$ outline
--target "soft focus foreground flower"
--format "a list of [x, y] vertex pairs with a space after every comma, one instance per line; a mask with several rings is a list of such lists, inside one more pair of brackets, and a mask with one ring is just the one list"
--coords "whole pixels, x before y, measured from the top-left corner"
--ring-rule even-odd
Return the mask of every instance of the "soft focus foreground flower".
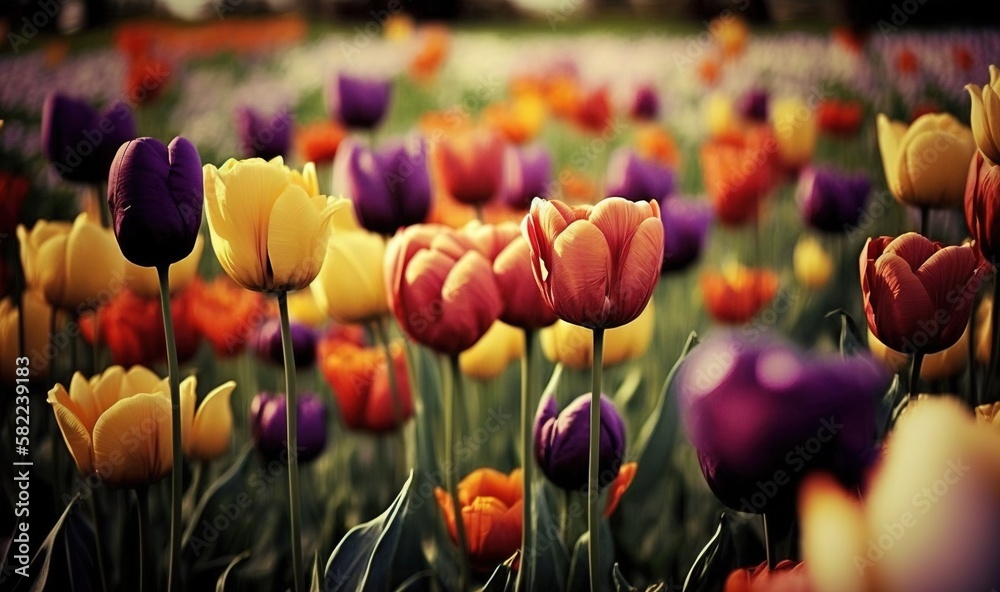
[[339, 74], [329, 89], [328, 100], [328, 110], [335, 120], [349, 128], [372, 129], [378, 126], [387, 113], [392, 89], [391, 81], [385, 80], [367, 79], [343, 74]]
[[18, 175], [6, 170], [0, 170], [0, 234], [5, 236], [14, 234], [20, 217], [22, 206], [31, 186], [30, 178], [22, 175]]
[[[920, 378], [926, 380], [940, 380], [954, 376], [965, 370], [968, 360], [969, 346], [969, 332], [967, 328], [955, 344], [939, 352], [925, 356], [921, 365]], [[869, 329], [868, 334], [868, 343], [869, 349], [874, 357], [879, 360], [892, 372], [900, 372], [909, 362], [911, 357], [886, 347]]]
[[184, 455], [194, 461], [207, 462], [223, 456], [229, 450], [233, 426], [233, 418], [230, 403], [231, 395], [236, 386], [235, 381], [229, 381], [217, 387], [208, 393], [199, 405], [197, 405], [197, 383], [194, 375], [184, 379], [180, 385], [182, 440]]
[[903, 123], [889, 120], [884, 114], [879, 114], [877, 120], [878, 143], [887, 184], [890, 191], [898, 201], [910, 206], [935, 208], [959, 206], [965, 193], [970, 161], [977, 148], [971, 130], [960, 123], [950, 114], [933, 113], [920, 116], [909, 126]]
[[990, 83], [981, 88], [977, 85], [970, 84], [965, 87], [971, 98], [971, 126], [976, 145], [983, 154], [995, 164], [1000, 164], [1000, 68], [992, 64], [989, 68], [990, 74]]
[[889, 374], [869, 356], [817, 358], [781, 342], [726, 331], [703, 342], [684, 360], [679, 379], [678, 400], [682, 421], [698, 456], [702, 471], [713, 492], [724, 504], [739, 511], [759, 513], [782, 507], [793, 499], [800, 480], [813, 469], [829, 470], [849, 484], [857, 484], [874, 443], [876, 403], [889, 384]]
[[[22, 294], [23, 302], [21, 309], [25, 317], [24, 330], [25, 344], [23, 354], [33, 360], [29, 365], [33, 376], [41, 378], [47, 375], [51, 364], [34, 363], [45, 355], [49, 344], [49, 333], [51, 325], [51, 315], [55, 313], [39, 291], [27, 291]], [[19, 349], [19, 309], [12, 297], [0, 299], [0, 353], [5, 359], [12, 360], [22, 355]], [[16, 365], [10, 362], [0, 367], [0, 377], [4, 384], [14, 385]]]
[[542, 98], [534, 94], [525, 94], [515, 97], [510, 103], [496, 103], [487, 107], [484, 111], [483, 116], [488, 124], [492, 127], [507, 141], [519, 145], [528, 142], [537, 135], [546, 119], [546, 106]]
[[42, 151], [60, 176], [69, 181], [95, 184], [107, 181], [111, 164], [121, 144], [136, 137], [136, 130], [131, 110], [124, 102], [116, 102], [102, 114], [82, 100], [53, 92], [47, 97], [42, 109]]
[[644, 84], [636, 88], [632, 96], [628, 111], [631, 118], [638, 121], [655, 121], [659, 117], [661, 108], [660, 99], [654, 86], [650, 84]]
[[[590, 369], [593, 363], [593, 337], [590, 329], [561, 320], [540, 332], [540, 340], [542, 351], [546, 358], [555, 363], [560, 363], [575, 369]], [[655, 325], [655, 307], [652, 300], [637, 318], [624, 325], [606, 331], [604, 338], [603, 367], [610, 367], [639, 357], [646, 353], [651, 343]]]
[[534, 197], [548, 197], [549, 185], [552, 178], [552, 158], [550, 153], [542, 144], [525, 147], [508, 147], [504, 168], [504, 180], [501, 194], [503, 202], [513, 208], [528, 208]]
[[866, 243], [860, 256], [860, 276], [868, 325], [873, 334], [888, 347], [906, 354], [938, 352], [954, 344], [964, 331], [971, 312], [974, 300], [989, 266], [970, 245], [944, 247], [916, 233], [907, 233], [896, 238], [888, 237], [871, 238]]
[[814, 111], [803, 100], [792, 98], [777, 99], [772, 103], [770, 113], [771, 126], [777, 143], [779, 160], [784, 167], [793, 170], [797, 170], [809, 163], [815, 149], [818, 133], [818, 129]]
[[320, 309], [336, 322], [344, 324], [368, 322], [389, 313], [383, 276], [383, 263], [387, 240], [381, 235], [361, 230], [334, 233], [328, 241], [326, 255], [318, 275], [311, 285], [312, 292]]
[[220, 274], [211, 281], [202, 284], [192, 313], [198, 332], [210, 342], [216, 355], [223, 358], [235, 355], [243, 351], [260, 323], [266, 318], [267, 302], [260, 293], [244, 290], [225, 274]]
[[663, 231], [658, 202], [632, 202], [622, 198], [612, 197], [601, 200], [596, 206], [569, 206], [559, 201], [533, 200], [530, 212], [522, 223], [522, 233], [529, 242], [535, 279], [545, 298], [560, 319], [589, 328], [611, 328], [623, 325], [637, 318], [649, 301], [658, 279], [663, 257]]
[[706, 271], [701, 276], [700, 281], [705, 307], [712, 318], [718, 322], [730, 324], [741, 324], [747, 322], [775, 298], [779, 285], [779, 278], [774, 271], [764, 268], [748, 268], [738, 264], [725, 265], [722, 271]]
[[863, 116], [863, 105], [857, 101], [840, 101], [831, 99], [820, 101], [817, 110], [817, 117], [819, 130], [824, 133], [839, 137], [849, 137], [855, 135], [861, 127]]
[[729, 135], [706, 142], [700, 150], [704, 182], [720, 222], [729, 225], [737, 225], [749, 222], [757, 217], [761, 202], [771, 189], [775, 181], [774, 166], [775, 141], [768, 130], [755, 130], [737, 135]]
[[86, 214], [80, 213], [72, 223], [39, 220], [29, 233], [21, 224], [17, 229], [26, 284], [29, 288], [43, 291], [47, 300], [52, 306], [78, 312], [94, 308], [110, 298], [122, 288], [123, 258], [112, 232], [90, 221]]
[[829, 169], [809, 167], [803, 170], [800, 175], [796, 191], [796, 198], [804, 221], [817, 230], [830, 233], [844, 233], [857, 224], [864, 211], [871, 188], [870, 180], [863, 174], [847, 175]]
[[[199, 232], [195, 241], [193, 250], [185, 257], [169, 266], [169, 288], [170, 294], [175, 294], [187, 288], [196, 280], [199, 266], [204, 247], [204, 239]], [[140, 296], [147, 298], [159, 298], [159, 279], [157, 271], [154, 267], [141, 267], [126, 259], [124, 263], [123, 278], [125, 286]]]
[[496, 378], [513, 362], [520, 359], [524, 354], [524, 335], [522, 331], [500, 321], [496, 321], [479, 341], [459, 356], [460, 369], [463, 374], [471, 378], [484, 381]]
[[[280, 321], [276, 318], [270, 318], [262, 323], [258, 328], [253, 340], [253, 348], [260, 359], [280, 365], [284, 363], [282, 338]], [[313, 328], [304, 324], [293, 322], [290, 326], [294, 363], [297, 368], [304, 368], [311, 367], [316, 359], [316, 351], [318, 336]]]
[[279, 110], [271, 115], [265, 115], [248, 106], [239, 106], [235, 111], [236, 130], [243, 158], [261, 158], [265, 160], [270, 160], [279, 156], [288, 157], [290, 148], [292, 128], [292, 114], [287, 108]]
[[661, 219], [664, 231], [664, 254], [662, 272], [675, 272], [685, 270], [700, 257], [713, 216], [710, 207], [703, 203], [691, 201], [679, 197], [675, 197], [661, 201]]
[[833, 274], [834, 268], [834, 262], [831, 256], [816, 238], [809, 236], [802, 236], [796, 244], [793, 251], [793, 266], [794, 274], [798, 282], [809, 290], [820, 290], [826, 286]]
[[[286, 460], [287, 434], [286, 423], [287, 401], [285, 394], [272, 394], [264, 392], [257, 395], [252, 401], [249, 418], [252, 435], [256, 448], [266, 460]], [[300, 463], [307, 463], [319, 456], [325, 448], [327, 439], [327, 412], [321, 398], [313, 392], [304, 391], [298, 393], [297, 426], [298, 458]]]
[[312, 162], [319, 166], [333, 161], [341, 144], [347, 138], [347, 130], [338, 123], [330, 121], [318, 121], [299, 127], [295, 133], [295, 139], [300, 160], [304, 162]]
[[[457, 490], [461, 517], [465, 526], [467, 545], [466, 553], [474, 568], [480, 571], [489, 571], [510, 557], [520, 547], [522, 524], [522, 475], [520, 469], [515, 469], [508, 476], [492, 468], [478, 468], [459, 482]], [[435, 488], [435, 496], [441, 509], [452, 540], [457, 542], [456, 512], [451, 497], [442, 488]]]
[[[534, 425], [534, 439], [535, 457], [541, 470], [551, 482], [562, 489], [584, 491], [588, 487], [589, 438], [591, 394], [587, 393], [576, 398], [560, 413], [555, 399], [550, 394], [541, 400], [536, 415]], [[602, 488], [613, 482], [618, 475], [625, 454], [626, 438], [624, 422], [611, 400], [602, 394], [600, 398], [601, 420], [598, 459], [598, 487]]]
[[635, 152], [623, 147], [615, 151], [609, 160], [605, 191], [607, 195], [623, 197], [632, 201], [658, 201], [672, 194], [675, 187], [673, 170], [657, 162], [639, 157]]
[[752, 569], [739, 569], [731, 573], [727, 579], [723, 592], [812, 592], [813, 589], [805, 563], [796, 563], [787, 559], [778, 563], [773, 569], [769, 569], [766, 561]]
[[1000, 165], [990, 164], [981, 151], [977, 151], [970, 164], [965, 189], [964, 207], [966, 224], [977, 247], [987, 259], [995, 264], [1000, 262]]
[[493, 260], [493, 270], [503, 303], [503, 310], [498, 318], [505, 323], [524, 329], [536, 329], [550, 325], [558, 318], [539, 290], [533, 274], [530, 248], [523, 236], [517, 235]]
[[444, 188], [457, 202], [473, 205], [488, 202], [499, 193], [503, 182], [505, 145], [501, 137], [490, 130], [478, 129], [456, 132], [436, 145], [436, 166]]
[[213, 248], [222, 267], [230, 277], [246, 289], [270, 292], [290, 291], [304, 288], [315, 278], [321, 266], [334, 212], [349, 204], [347, 200], [320, 195], [314, 167], [308, 163], [301, 174], [285, 166], [281, 157], [268, 161], [260, 159], [229, 160], [219, 169], [210, 164], [204, 166], [205, 207]]
[[1000, 545], [1000, 508], [996, 493], [1000, 485], [1000, 434], [985, 426], [979, 426], [959, 401], [946, 397], [932, 397], [919, 401], [900, 418], [889, 438], [882, 458], [868, 485], [863, 502], [825, 476], [816, 476], [804, 485], [800, 503], [803, 554], [817, 592], [940, 592], [972, 592], [994, 588], [1000, 580], [1000, 566], [996, 561], [996, 550]]

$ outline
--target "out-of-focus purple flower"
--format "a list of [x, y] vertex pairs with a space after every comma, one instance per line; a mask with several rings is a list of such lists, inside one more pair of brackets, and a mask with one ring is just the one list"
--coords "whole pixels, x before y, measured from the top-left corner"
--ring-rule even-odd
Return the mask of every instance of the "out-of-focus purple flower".
[[760, 123], [764, 123], [768, 121], [769, 107], [769, 94], [765, 91], [761, 89], [751, 89], [744, 94], [737, 103], [737, 110], [740, 116], [745, 120]]
[[388, 111], [392, 87], [390, 81], [363, 78], [340, 74], [333, 82], [328, 99], [329, 112], [338, 121], [349, 128], [372, 129], [378, 126]]
[[103, 112], [99, 112], [84, 100], [53, 92], [48, 95], [43, 106], [41, 130], [43, 153], [64, 180], [94, 184], [107, 181], [112, 162], [120, 146], [137, 135], [131, 109], [123, 102], [116, 102]]
[[664, 247], [663, 272], [674, 272], [684, 270], [698, 259], [701, 253], [713, 215], [710, 205], [704, 202], [689, 201], [679, 197], [661, 200], [661, 219], [664, 229]]
[[[591, 394], [587, 393], [575, 399], [560, 414], [555, 399], [549, 394], [540, 403], [534, 423], [534, 435], [535, 457], [542, 471], [553, 484], [565, 490], [585, 490], [588, 486], [589, 450], [589, 437]], [[625, 453], [626, 439], [624, 422], [610, 399], [601, 394], [601, 417], [598, 474], [598, 486], [603, 487], [612, 482], [618, 474]]]
[[426, 146], [420, 137], [413, 137], [404, 141], [391, 144], [376, 152], [350, 139], [345, 140], [340, 147], [334, 162], [333, 183], [333, 193], [342, 195], [352, 200], [357, 217], [362, 226], [370, 231], [391, 236], [401, 227], [424, 222], [429, 212], [432, 192], [427, 161]]
[[804, 222], [819, 230], [830, 233], [843, 233], [856, 224], [863, 213], [871, 187], [869, 180], [864, 174], [847, 175], [828, 169], [808, 167], [800, 175], [796, 196]]
[[[287, 446], [287, 428], [286, 423], [287, 399], [285, 394], [273, 394], [262, 392], [253, 399], [249, 417], [251, 431], [255, 446], [266, 460], [280, 460]], [[298, 392], [297, 407], [297, 440], [298, 460], [304, 464], [320, 456], [326, 446], [327, 436], [327, 412], [321, 398], [315, 392]]]
[[718, 334], [697, 346], [683, 363], [679, 377], [678, 403], [683, 423], [697, 454], [705, 478], [714, 493], [725, 505], [743, 512], [758, 513], [793, 507], [799, 482], [813, 470], [823, 470], [836, 476], [849, 486], [857, 484], [873, 454], [877, 400], [889, 385], [889, 377], [883, 367], [867, 354], [862, 356], [818, 358], [780, 342], [758, 336], [754, 339], [733, 331]]
[[[254, 350], [261, 359], [268, 360], [278, 364], [284, 364], [283, 349], [280, 322], [277, 318], [272, 318], [263, 322], [258, 329], [253, 341]], [[290, 329], [293, 347], [293, 358], [297, 368], [306, 368], [311, 366], [315, 363], [318, 338], [316, 331], [308, 325], [292, 321], [290, 325]]]
[[633, 96], [629, 111], [631, 118], [640, 121], [654, 121], [659, 117], [661, 105], [659, 97], [654, 87], [649, 84], [645, 84], [638, 87]]
[[670, 168], [653, 160], [642, 158], [630, 149], [622, 147], [615, 151], [609, 162], [606, 186], [606, 195], [623, 197], [632, 201], [648, 201], [659, 200], [674, 193], [674, 173]]
[[204, 197], [201, 160], [195, 146], [183, 137], [176, 137], [167, 147], [154, 138], [143, 137], [122, 144], [112, 164], [108, 181], [108, 199], [114, 232], [122, 252], [128, 260], [137, 265], [147, 267], [163, 267], [180, 261], [192, 252], [201, 226]]
[[536, 197], [547, 197], [548, 186], [551, 180], [552, 162], [551, 156], [547, 149], [541, 145], [520, 148], [513, 146], [507, 148], [504, 183], [501, 194], [504, 201], [509, 207], [525, 209], [529, 207], [532, 199]]
[[238, 106], [235, 112], [236, 129], [244, 157], [270, 160], [278, 156], [286, 157], [289, 151], [292, 129], [292, 113], [286, 108], [278, 111], [270, 116], [266, 116], [252, 108], [247, 106]]

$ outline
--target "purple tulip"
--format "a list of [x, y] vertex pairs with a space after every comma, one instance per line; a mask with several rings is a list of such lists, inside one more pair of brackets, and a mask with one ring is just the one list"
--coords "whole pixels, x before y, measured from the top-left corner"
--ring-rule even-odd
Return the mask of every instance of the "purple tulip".
[[178, 262], [192, 252], [201, 226], [204, 197], [202, 165], [196, 147], [183, 137], [176, 137], [167, 147], [154, 138], [144, 137], [122, 143], [114, 159], [108, 178], [108, 202], [115, 234], [122, 252], [128, 260], [137, 265], [147, 267], [163, 267]]
[[636, 89], [629, 109], [630, 115], [633, 119], [641, 121], [655, 121], [659, 116], [661, 107], [659, 97], [653, 85], [645, 84]]
[[664, 230], [664, 254], [662, 272], [674, 272], [684, 270], [697, 260], [701, 253], [713, 216], [711, 207], [707, 203], [689, 201], [676, 196], [661, 201], [661, 219]]
[[82, 100], [54, 92], [48, 95], [43, 106], [41, 131], [43, 153], [64, 180], [94, 184], [107, 181], [112, 162], [120, 146], [129, 140], [136, 138], [136, 128], [130, 108], [124, 102], [116, 102], [103, 112], [98, 111]]
[[736, 107], [737, 111], [744, 120], [761, 123], [767, 122], [769, 113], [769, 94], [765, 91], [761, 89], [751, 89], [744, 94], [738, 102]]
[[850, 487], [857, 485], [873, 453], [877, 401], [889, 385], [889, 374], [870, 356], [815, 358], [786, 344], [763, 337], [727, 332], [716, 335], [695, 348], [682, 365], [678, 381], [678, 406], [685, 429], [698, 455], [704, 477], [717, 497], [727, 506], [740, 511], [758, 513], [786, 509], [793, 512], [797, 486], [808, 473], [817, 469], [834, 474]]
[[512, 146], [507, 149], [504, 184], [501, 190], [502, 198], [506, 204], [513, 208], [528, 208], [533, 197], [546, 197], [548, 186], [551, 180], [552, 160], [551, 155], [542, 144], [528, 147], [520, 148]]
[[827, 169], [809, 167], [801, 172], [796, 195], [804, 221], [818, 230], [830, 233], [844, 233], [852, 226], [856, 225], [864, 211], [871, 187], [870, 182], [864, 174], [846, 175]]
[[[589, 448], [589, 437], [591, 394], [587, 393], [575, 399], [560, 414], [555, 399], [549, 394], [540, 403], [534, 423], [534, 435], [535, 457], [542, 471], [553, 484], [565, 490], [586, 490], [588, 486]], [[625, 451], [625, 424], [609, 397], [601, 395], [601, 421], [598, 472], [598, 487], [603, 487], [612, 482], [618, 474]]]
[[292, 124], [292, 113], [287, 109], [281, 109], [269, 117], [247, 106], [236, 107], [235, 115], [236, 127], [243, 156], [249, 158], [255, 157], [270, 160], [278, 156], [287, 156], [291, 142]]
[[[263, 322], [259, 327], [253, 341], [254, 350], [261, 359], [268, 360], [278, 364], [284, 364], [283, 348], [280, 321], [276, 318], [272, 318]], [[297, 368], [306, 368], [311, 366], [315, 363], [318, 337], [316, 331], [307, 325], [292, 321], [290, 327], [294, 362]]]
[[[285, 394], [272, 394], [264, 392], [257, 395], [252, 401], [249, 419], [251, 426], [251, 431], [255, 446], [266, 460], [281, 460], [287, 445], [287, 429], [286, 422], [287, 400]], [[317, 394], [308, 391], [298, 393], [297, 406], [298, 417], [297, 424], [297, 440], [298, 460], [304, 464], [320, 456], [326, 446], [327, 434], [327, 412], [322, 400]]]
[[652, 160], [642, 158], [623, 146], [613, 154], [609, 163], [606, 186], [606, 194], [610, 196], [619, 196], [634, 201], [647, 201], [658, 200], [672, 194], [674, 190], [674, 173], [670, 168]]
[[329, 98], [329, 111], [334, 118], [348, 128], [373, 129], [380, 123], [387, 113], [392, 89], [391, 82], [387, 80], [374, 80], [340, 74], [333, 83]]
[[339, 148], [335, 159], [333, 176], [334, 194], [341, 194], [353, 201], [356, 215], [362, 226], [370, 231], [391, 236], [401, 227], [423, 222], [429, 213], [432, 192], [427, 160], [426, 148], [422, 139], [414, 137], [402, 142], [391, 144], [377, 152], [349, 139], [345, 140]]

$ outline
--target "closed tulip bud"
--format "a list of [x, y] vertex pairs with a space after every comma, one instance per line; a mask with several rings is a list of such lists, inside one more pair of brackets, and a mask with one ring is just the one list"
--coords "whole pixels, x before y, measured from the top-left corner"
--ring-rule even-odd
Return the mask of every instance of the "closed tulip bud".
[[[19, 349], [19, 315], [24, 313], [24, 354], [29, 356], [34, 361], [38, 355], [45, 351], [49, 345], [49, 333], [52, 323], [51, 315], [56, 312], [50, 307], [41, 293], [37, 291], [27, 291], [22, 294], [22, 305], [20, 309], [10, 297], [0, 300], [0, 354], [4, 359], [13, 360], [23, 354]], [[16, 365], [11, 362], [0, 367], [0, 377], [5, 385], [15, 385]], [[47, 376], [50, 364], [33, 363], [29, 364], [33, 378]]]
[[972, 132], [977, 146], [984, 155], [995, 164], [1000, 164], [1000, 68], [992, 64], [989, 68], [990, 74], [990, 83], [981, 88], [976, 84], [970, 84], [965, 87], [971, 98], [971, 120]]
[[[546, 358], [555, 363], [560, 363], [571, 368], [583, 370], [590, 369], [593, 364], [593, 337], [589, 329], [560, 320], [550, 327], [543, 329], [540, 333], [540, 340], [542, 351]], [[624, 325], [606, 331], [604, 339], [603, 367], [609, 367], [638, 358], [645, 354], [651, 344], [655, 325], [655, 306], [651, 301], [641, 314], [634, 320]]]
[[530, 248], [527, 242], [522, 236], [518, 235], [494, 258], [493, 269], [504, 305], [500, 320], [510, 325], [524, 329], [536, 329], [548, 326], [555, 322], [558, 318], [543, 296], [536, 283], [533, 275]]
[[[473, 568], [481, 572], [488, 572], [507, 559], [519, 548], [522, 532], [522, 492], [523, 484], [521, 470], [516, 468], [508, 475], [490, 468], [480, 468], [473, 471], [458, 483], [457, 488], [460, 509], [457, 514], [461, 517], [466, 531], [466, 555]], [[440, 507], [452, 541], [457, 542], [456, 512], [451, 496], [441, 488], [435, 488], [435, 497]]]
[[700, 257], [710, 225], [714, 217], [710, 207], [700, 202], [689, 201], [679, 197], [662, 200], [661, 215], [664, 232], [664, 253], [662, 273], [677, 272], [687, 269]]
[[461, 372], [466, 376], [477, 380], [486, 381], [500, 376], [512, 362], [520, 359], [524, 354], [524, 332], [497, 320], [478, 342], [458, 356]]
[[645, 84], [638, 87], [633, 94], [631, 102], [629, 106], [629, 114], [632, 119], [639, 121], [655, 121], [659, 117], [661, 108], [660, 99], [654, 86], [650, 84]]
[[[252, 401], [249, 418], [252, 435], [256, 449], [267, 460], [277, 460], [286, 458], [287, 440], [287, 426], [286, 422], [287, 400], [285, 394], [272, 394], [264, 392], [257, 395]], [[300, 463], [307, 463], [318, 457], [326, 447], [327, 435], [327, 412], [321, 398], [313, 392], [298, 392], [297, 427], [298, 459]]]
[[967, 226], [977, 247], [989, 261], [995, 264], [1000, 263], [1000, 190], [1000, 165], [991, 164], [978, 150], [970, 163], [965, 190], [964, 208]]
[[608, 167], [606, 190], [607, 195], [623, 197], [632, 201], [658, 201], [672, 194], [675, 187], [673, 170], [655, 161], [639, 157], [635, 152], [626, 148], [620, 148], [611, 157]]
[[482, 204], [491, 200], [499, 194], [503, 182], [505, 146], [503, 139], [491, 130], [475, 129], [455, 132], [436, 145], [436, 163], [444, 189], [458, 202], [471, 205]]
[[819, 241], [809, 236], [804, 236], [796, 243], [793, 253], [793, 267], [795, 276], [798, 282], [809, 290], [821, 290], [828, 284], [834, 270], [834, 262], [832, 258]]
[[229, 450], [233, 426], [233, 418], [230, 403], [231, 395], [236, 386], [235, 381], [229, 381], [217, 387], [208, 393], [198, 406], [195, 376], [190, 376], [180, 383], [181, 407], [182, 444], [185, 456], [194, 461], [207, 462], [221, 457]]
[[[543, 473], [555, 485], [565, 490], [585, 491], [588, 485], [589, 437], [591, 394], [587, 393], [576, 398], [561, 413], [554, 398], [550, 394], [541, 401], [535, 418], [534, 429], [535, 457]], [[625, 423], [610, 399], [602, 394], [600, 399], [601, 409], [601, 420], [597, 475], [599, 488], [603, 488], [614, 481], [622, 464], [626, 445]]]
[[352, 129], [375, 129], [384, 118], [388, 110], [393, 85], [387, 80], [367, 79], [350, 75], [340, 74], [332, 84], [328, 97], [328, 109], [335, 120]]
[[528, 208], [533, 197], [546, 197], [549, 190], [549, 185], [552, 180], [552, 158], [548, 150], [542, 144], [526, 147], [508, 147], [505, 164], [504, 182], [501, 192], [504, 203], [513, 208]]
[[764, 123], [768, 121], [770, 96], [768, 92], [762, 89], [751, 89], [744, 93], [736, 105], [736, 109], [743, 120], [755, 123]]
[[709, 271], [702, 274], [700, 283], [706, 309], [712, 318], [718, 322], [728, 324], [741, 324], [749, 321], [775, 298], [779, 287], [779, 278], [774, 271], [764, 268], [747, 268], [737, 264], [726, 266], [721, 272]]
[[[264, 322], [257, 330], [253, 343], [256, 354], [260, 359], [280, 365], [284, 363], [282, 338], [280, 322], [274, 317]], [[304, 324], [293, 322], [290, 326], [294, 363], [297, 368], [305, 368], [310, 367], [315, 363], [317, 342], [318, 337], [314, 329]]]
[[130, 109], [124, 102], [117, 102], [101, 113], [82, 100], [54, 92], [48, 95], [42, 108], [42, 151], [61, 177], [69, 181], [94, 184], [107, 181], [110, 168], [117, 151], [122, 144], [136, 137], [135, 123]]
[[287, 157], [290, 149], [292, 128], [292, 113], [287, 109], [282, 109], [269, 116], [263, 114], [247, 106], [239, 106], [235, 112], [236, 129], [243, 158], [261, 158], [265, 160], [270, 160], [278, 156]]
[[802, 171], [796, 190], [796, 198], [804, 221], [815, 229], [829, 233], [844, 233], [856, 225], [864, 211], [872, 185], [864, 174], [852, 175], [845, 175], [832, 170], [809, 167]]
[[788, 98], [774, 101], [771, 107], [770, 114], [771, 126], [777, 143], [779, 160], [786, 169], [797, 170], [809, 163], [812, 158], [818, 135], [818, 128], [814, 112], [810, 107], [801, 100]]
[[380, 235], [360, 230], [335, 233], [328, 242], [326, 255], [319, 273], [311, 285], [312, 292], [320, 309], [336, 322], [343, 324], [360, 323], [373, 320], [388, 313], [388, 309], [383, 278], [383, 264], [386, 239]]
[[[169, 290], [171, 295], [178, 293], [186, 289], [196, 280], [202, 254], [204, 250], [204, 238], [199, 234], [189, 255], [169, 267]], [[123, 275], [125, 286], [137, 295], [146, 298], [159, 298], [159, 278], [156, 269], [152, 267], [141, 267], [126, 259], [124, 262]]]
[[887, 185], [894, 197], [903, 204], [916, 207], [939, 208], [960, 206], [964, 197], [970, 162], [976, 149], [972, 132], [949, 114], [929, 113], [919, 117], [910, 125], [890, 120], [881, 113], [877, 119], [878, 142]]

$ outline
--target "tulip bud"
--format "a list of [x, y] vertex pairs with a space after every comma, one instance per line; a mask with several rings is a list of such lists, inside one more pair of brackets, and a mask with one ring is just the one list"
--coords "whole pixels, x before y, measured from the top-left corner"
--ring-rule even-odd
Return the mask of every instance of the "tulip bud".
[[512, 208], [525, 208], [530, 206], [531, 200], [535, 197], [546, 197], [551, 179], [552, 159], [548, 150], [541, 145], [530, 147], [508, 147], [505, 163], [504, 182], [501, 192], [503, 201]]
[[606, 191], [608, 195], [623, 197], [632, 201], [659, 201], [673, 193], [675, 184], [673, 170], [652, 160], [641, 158], [631, 150], [623, 147], [614, 152], [609, 161], [606, 185]]
[[[287, 426], [286, 422], [287, 400], [284, 394], [259, 393], [251, 403], [250, 416], [251, 430], [256, 448], [267, 460], [280, 460], [284, 457], [287, 446]], [[297, 427], [298, 459], [300, 463], [307, 463], [319, 456], [326, 446], [327, 434], [327, 412], [320, 397], [314, 393], [306, 391], [298, 393], [298, 418]]]
[[711, 209], [704, 203], [697, 201], [691, 201], [678, 197], [662, 200], [661, 215], [664, 232], [664, 255], [661, 273], [679, 272], [688, 268], [698, 259], [702, 251], [713, 216]]
[[764, 123], [768, 121], [770, 96], [768, 92], [762, 89], [755, 88], [747, 91], [739, 100], [736, 109], [740, 115], [745, 121], [757, 123]]
[[770, 118], [774, 136], [777, 141], [779, 159], [784, 167], [793, 170], [797, 170], [809, 163], [814, 152], [818, 134], [818, 130], [813, 109], [798, 99], [781, 99], [775, 101], [771, 107]]
[[795, 245], [793, 253], [793, 267], [795, 276], [798, 282], [808, 289], [814, 291], [823, 289], [828, 283], [833, 274], [834, 268], [834, 262], [831, 256], [826, 251], [818, 240], [809, 236], [803, 236]]
[[[274, 317], [266, 321], [257, 329], [254, 341], [254, 348], [257, 355], [260, 359], [280, 365], [284, 363], [283, 347], [280, 321]], [[309, 368], [315, 363], [316, 355], [317, 336], [315, 330], [309, 326], [301, 323], [291, 322], [290, 327], [294, 363], [297, 368]]]
[[654, 86], [650, 84], [645, 84], [638, 87], [634, 92], [631, 103], [629, 107], [629, 114], [632, 119], [639, 121], [654, 121], [659, 117], [661, 107], [659, 97]]
[[977, 247], [987, 259], [995, 264], [1000, 263], [1000, 219], [997, 214], [1000, 210], [1000, 165], [992, 164], [984, 157], [982, 152], [977, 151], [970, 164], [965, 189], [964, 207], [967, 226]]
[[729, 226], [744, 224], [756, 219], [763, 200], [771, 190], [776, 179], [775, 168], [776, 141], [767, 129], [759, 129], [740, 134], [731, 134], [706, 142], [700, 150], [704, 182], [719, 221]]
[[867, 177], [862, 174], [852, 176], [840, 174], [832, 170], [809, 167], [801, 172], [797, 188], [796, 196], [802, 216], [806, 223], [820, 231], [832, 233], [845, 233], [850, 228], [856, 226], [865, 209], [871, 187]]
[[291, 143], [292, 121], [292, 113], [286, 108], [278, 111], [268, 117], [247, 106], [240, 106], [235, 110], [236, 129], [240, 144], [242, 153], [245, 158], [261, 158], [265, 160], [270, 160], [278, 156], [287, 157]]
[[456, 517], [461, 516], [466, 533], [466, 554], [474, 569], [483, 572], [489, 572], [512, 555], [520, 546], [522, 531], [522, 492], [523, 484], [521, 470], [517, 468], [508, 475], [489, 468], [480, 468], [473, 471], [457, 484], [458, 500], [462, 507], [456, 513], [451, 495], [440, 488], [435, 488], [435, 497], [440, 507], [452, 541], [457, 541], [457, 530]]
[[[534, 431], [535, 456], [541, 470], [552, 483], [563, 489], [582, 491], [588, 488], [589, 436], [591, 394], [587, 393], [577, 398], [560, 413], [554, 398], [550, 394], [541, 401], [535, 418]], [[598, 471], [598, 487], [602, 488], [614, 481], [618, 474], [625, 452], [625, 425], [616, 408], [609, 398], [602, 394], [600, 399], [601, 409], [601, 420]]]
[[1000, 164], [1000, 119], [1000, 114], [996, 109], [1000, 101], [1000, 68], [992, 64], [989, 68], [990, 74], [990, 83], [981, 88], [977, 85], [970, 84], [965, 87], [971, 97], [971, 121], [972, 131], [976, 144], [983, 155], [995, 164]]
[[761, 268], [747, 268], [737, 263], [725, 267], [722, 272], [708, 271], [702, 274], [700, 283], [706, 309], [712, 318], [718, 322], [729, 324], [741, 324], [749, 321], [776, 297], [779, 286], [779, 278], [773, 270]]
[[94, 184], [108, 181], [108, 173], [117, 152], [122, 144], [136, 137], [136, 130], [131, 110], [125, 103], [116, 102], [103, 113], [98, 112], [83, 100], [53, 92], [48, 95], [42, 108], [42, 150], [60, 176], [69, 181]]
[[333, 234], [327, 245], [327, 252], [317, 278], [311, 283], [311, 290], [319, 308], [335, 321], [342, 324], [361, 323], [373, 320], [389, 313], [383, 279], [383, 265], [386, 239], [380, 235], [363, 231], [348, 231]]
[[328, 109], [333, 118], [349, 128], [372, 129], [378, 126], [388, 111], [392, 88], [391, 81], [370, 79], [340, 74], [329, 88]]
[[436, 145], [436, 162], [441, 181], [446, 191], [458, 202], [471, 205], [484, 204], [498, 195], [503, 182], [505, 145], [501, 137], [490, 130], [472, 130], [455, 132]]
[[503, 372], [512, 362], [520, 359], [524, 354], [524, 332], [497, 320], [480, 340], [459, 356], [460, 369], [464, 375], [477, 380], [489, 380], [500, 376]]

